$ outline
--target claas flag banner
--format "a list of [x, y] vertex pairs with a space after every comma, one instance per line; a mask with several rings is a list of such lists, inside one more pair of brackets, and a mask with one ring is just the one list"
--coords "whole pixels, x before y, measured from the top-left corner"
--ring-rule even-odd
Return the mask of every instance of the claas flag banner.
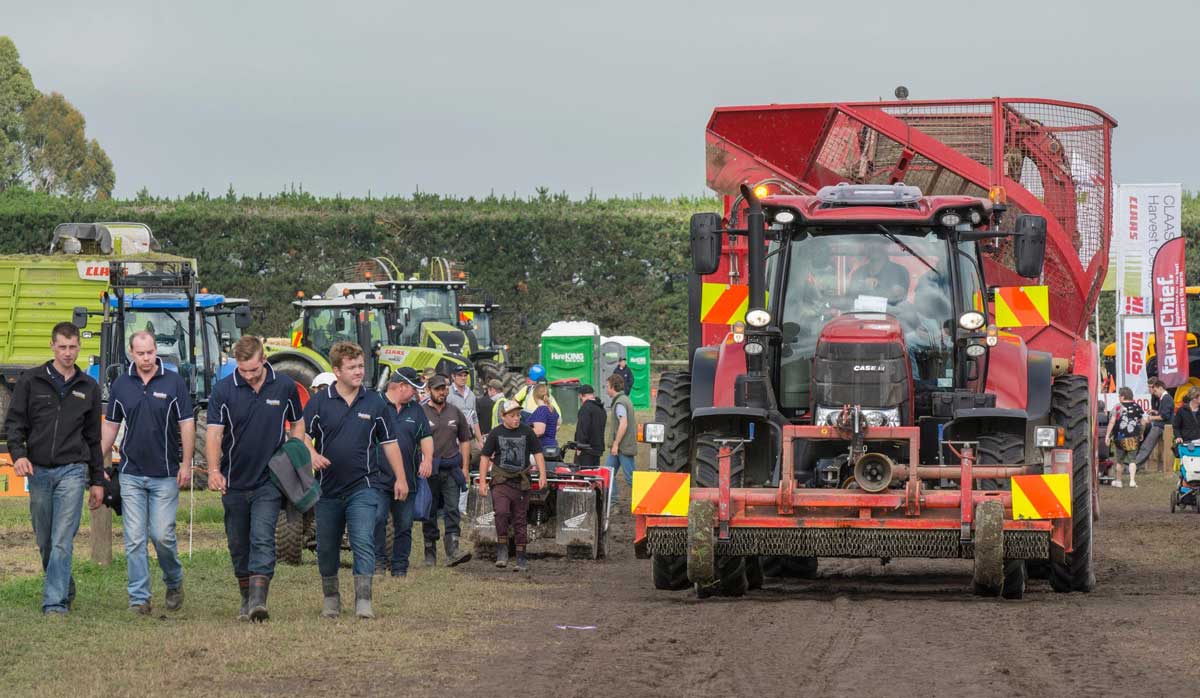
[[1152, 284], [1158, 377], [1169, 387], [1173, 388], [1189, 382], [1189, 370], [1187, 335], [1188, 322], [1187, 313], [1186, 284], [1185, 238], [1177, 237], [1166, 242], [1158, 250], [1153, 262]]

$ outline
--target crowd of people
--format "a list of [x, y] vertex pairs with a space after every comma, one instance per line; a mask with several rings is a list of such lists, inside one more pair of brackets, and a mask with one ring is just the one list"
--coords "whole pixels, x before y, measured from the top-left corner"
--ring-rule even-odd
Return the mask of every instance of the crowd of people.
[[[1145, 471], [1148, 462], [1153, 461], [1158, 447], [1171, 448], [1178, 456], [1178, 446], [1187, 443], [1200, 442], [1200, 388], [1192, 387], [1186, 392], [1183, 405], [1177, 407], [1171, 394], [1163, 381], [1153, 377], [1149, 382], [1151, 397], [1149, 408], [1145, 409], [1135, 401], [1132, 389], [1124, 386], [1118, 390], [1118, 402], [1109, 412], [1105, 440], [1109, 446], [1112, 463], [1112, 487], [1124, 487], [1124, 476], [1128, 474], [1128, 486], [1137, 488], [1136, 475], [1139, 470]], [[1171, 444], [1165, 443], [1164, 435], [1167, 425], [1172, 429]]]
[[[264, 621], [276, 562], [275, 529], [282, 510], [291, 518], [313, 510], [322, 594], [321, 617], [336, 618], [342, 613], [339, 573], [343, 536], [351, 547], [355, 616], [373, 619], [373, 580], [378, 575], [407, 576], [415, 520], [423, 521], [424, 565], [437, 565], [439, 537], [447, 566], [459, 565], [472, 557], [460, 540], [460, 525], [474, 462], [478, 462], [478, 493], [492, 498], [498, 542], [496, 566], [509, 566], [508, 540], [516, 545], [515, 571], [528, 570], [526, 509], [533, 478], [546, 487], [546, 458], [562, 459], [557, 438], [562, 413], [538, 364], [531, 368], [525, 385], [510, 397], [495, 379], [478, 396], [468, 384], [469, 372], [464, 366], [448, 376], [405, 367], [393, 372], [381, 392], [366, 389], [364, 349], [351, 342], [334, 343], [328, 358], [333, 371], [316, 376], [304, 407], [297, 383], [268, 364], [261, 339], [245, 335], [231, 347], [236, 369], [215, 384], [208, 402], [205, 450], [208, 488], [221, 494], [227, 546], [240, 596], [239, 621]], [[77, 591], [71, 566], [85, 490], [91, 510], [110, 505], [122, 515], [129, 609], [146, 616], [153, 612], [148, 545], [153, 544], [165, 587], [164, 608], [177, 612], [184, 604], [184, 575], [174, 531], [180, 491], [192, 478], [196, 426], [191, 396], [183, 378], [159, 359], [154, 335], [138, 331], [129, 336], [129, 367], [111, 383], [107, 411], [102, 408], [100, 385], [76, 366], [80, 345], [79, 328], [65, 321], [52, 328], [50, 361], [28, 370], [16, 384], [5, 423], [16, 475], [28, 478], [31, 518], [45, 576], [40, 608], [47, 615], [69, 614]], [[580, 409], [575, 439], [577, 465], [595, 467], [606, 454], [605, 464], [631, 484], [636, 450], [636, 417], [629, 398], [634, 378], [624, 361], [604, 383], [612, 412], [602, 407], [591, 385], [578, 386]], [[110, 464], [114, 446], [121, 452], [118, 464]]]

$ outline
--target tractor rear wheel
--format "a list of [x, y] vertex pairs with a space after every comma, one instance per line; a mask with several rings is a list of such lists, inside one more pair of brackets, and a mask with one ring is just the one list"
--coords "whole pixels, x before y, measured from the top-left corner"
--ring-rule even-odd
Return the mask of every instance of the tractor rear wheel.
[[[683, 372], [665, 372], [660, 378], [656, 401], [655, 422], [665, 424], [665, 441], [657, 450], [657, 469], [661, 472], [688, 472], [691, 453], [691, 433], [690, 374]], [[667, 590], [681, 590], [689, 587], [685, 556], [654, 554], [652, 561], [655, 588]]]
[[1072, 450], [1073, 463], [1071, 485], [1072, 507], [1072, 552], [1068, 553], [1052, 546], [1050, 570], [1050, 582], [1055, 591], [1062, 592], [1076, 591], [1091, 592], [1096, 584], [1092, 557], [1093, 489], [1089, 416], [1091, 407], [1087, 379], [1077, 375], [1068, 375], [1057, 378], [1052, 385], [1051, 416], [1053, 423], [1065, 430], [1065, 446]]
[[295, 359], [282, 359], [271, 364], [276, 372], [282, 373], [290, 377], [303, 389], [308, 390], [318, 374], [315, 368], [309, 364]]
[[521, 373], [515, 372], [505, 372], [500, 379], [502, 384], [504, 395], [512, 398], [516, 393], [525, 383], [524, 377]]
[[481, 359], [475, 363], [475, 391], [481, 393], [485, 392], [487, 382], [493, 379], [501, 379], [503, 371], [501, 366], [494, 361], [487, 359]]
[[1004, 579], [1001, 594], [1004, 599], [1018, 600], [1023, 598], [1027, 579], [1026, 560], [1006, 560], [1004, 564]]
[[206, 449], [207, 439], [207, 410], [199, 410], [196, 415], [195, 422], [195, 440], [192, 477], [194, 489], [203, 489], [208, 487], [207, 462], [207, 453]]

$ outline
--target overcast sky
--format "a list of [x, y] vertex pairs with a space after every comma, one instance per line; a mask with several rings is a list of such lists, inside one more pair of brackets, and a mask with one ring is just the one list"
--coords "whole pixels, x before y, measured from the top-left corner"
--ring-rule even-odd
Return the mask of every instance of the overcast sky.
[[658, 0], [593, 2], [409, 2], [401, 0], [163, 2], [150, 0], [0, 2], [0, 33], [12, 37], [39, 90], [61, 92], [85, 114], [89, 136], [97, 138], [115, 163], [118, 197], [130, 197], [143, 186], [159, 196], [193, 191], [275, 193], [293, 182], [321, 195], [409, 194], [415, 190], [461, 195], [532, 194], [538, 185], [580, 196], [704, 194], [703, 128], [716, 105], [874, 99], [905, 83], [914, 99], [1019, 96], [1060, 98], [1094, 104], [1117, 118], [1113, 171], [1120, 182], [1182, 182], [1187, 189], [1200, 190], [1200, 64], [1195, 39], [1200, 23], [1199, 4], [1182, 0], [945, 2], [686, 2]]

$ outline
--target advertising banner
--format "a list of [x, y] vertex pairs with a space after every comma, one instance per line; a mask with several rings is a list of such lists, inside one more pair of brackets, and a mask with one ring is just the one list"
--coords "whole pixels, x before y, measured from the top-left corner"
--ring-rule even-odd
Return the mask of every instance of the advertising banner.
[[1127, 387], [1132, 390], [1136, 401], [1146, 409], [1149, 405], [1148, 377], [1146, 372], [1147, 352], [1150, 339], [1154, 331], [1154, 318], [1149, 315], [1128, 316], [1118, 315], [1117, 320], [1117, 355], [1116, 376], [1117, 388]]
[[1159, 249], [1153, 263], [1152, 285], [1153, 293], [1153, 312], [1158, 376], [1170, 389], [1188, 382], [1189, 374], [1187, 338], [1188, 325], [1185, 270], [1185, 238], [1177, 237], [1166, 242]]
[[1167, 241], [1180, 236], [1180, 226], [1182, 199], [1182, 184], [1117, 185], [1114, 197], [1113, 214], [1114, 218], [1109, 271], [1104, 288], [1117, 290], [1117, 308], [1121, 309], [1126, 305], [1124, 298], [1150, 298], [1152, 293], [1151, 275], [1154, 258], [1160, 246]]

